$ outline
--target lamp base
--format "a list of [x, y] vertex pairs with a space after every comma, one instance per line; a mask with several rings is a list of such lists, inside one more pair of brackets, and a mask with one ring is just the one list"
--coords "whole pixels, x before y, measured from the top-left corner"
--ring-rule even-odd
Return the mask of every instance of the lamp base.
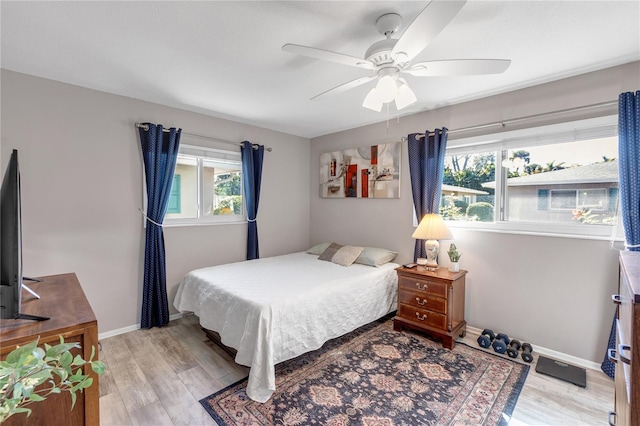
[[439, 253], [439, 249], [440, 245], [438, 240], [426, 240], [425, 243], [426, 256], [427, 258], [426, 267], [434, 270], [438, 268], [437, 258]]

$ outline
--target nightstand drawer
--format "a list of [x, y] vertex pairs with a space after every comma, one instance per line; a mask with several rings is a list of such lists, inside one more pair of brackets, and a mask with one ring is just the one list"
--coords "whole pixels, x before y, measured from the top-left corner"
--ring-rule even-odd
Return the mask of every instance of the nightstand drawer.
[[399, 279], [399, 286], [400, 290], [415, 291], [432, 294], [431, 295], [445, 298], [447, 295], [447, 285], [441, 282], [433, 280], [402, 276]]
[[408, 290], [399, 290], [399, 303], [422, 309], [438, 312], [444, 314], [446, 313], [446, 299], [435, 297], [430, 294], [426, 294], [420, 291]]
[[398, 315], [406, 320], [432, 327], [446, 330], [446, 316], [442, 314], [402, 304], [400, 304]]

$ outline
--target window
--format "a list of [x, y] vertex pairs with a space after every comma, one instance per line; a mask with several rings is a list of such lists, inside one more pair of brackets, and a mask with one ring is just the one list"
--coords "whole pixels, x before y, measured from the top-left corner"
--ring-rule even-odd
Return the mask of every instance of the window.
[[242, 168], [240, 152], [206, 148], [188, 145], [181, 145], [179, 150], [169, 203], [164, 222], [169, 225], [188, 224], [198, 224], [245, 221], [242, 187]]
[[[606, 206], [610, 203], [607, 199], [607, 190], [604, 188], [586, 188], [582, 189], [572, 189], [550, 190], [549, 208], [553, 210], [566, 210], [587, 209], [595, 211], [606, 211]], [[544, 201], [540, 200], [540, 205], [544, 206]]]
[[482, 151], [477, 153], [469, 152], [446, 156], [441, 200], [440, 213], [446, 220], [467, 221], [477, 221], [490, 222], [494, 221], [496, 153], [491, 151]]
[[454, 226], [476, 227], [497, 230], [610, 237], [615, 222], [618, 199], [617, 129], [615, 124], [616, 116], [595, 119], [467, 139], [450, 141], [446, 157], [440, 211], [443, 217]]

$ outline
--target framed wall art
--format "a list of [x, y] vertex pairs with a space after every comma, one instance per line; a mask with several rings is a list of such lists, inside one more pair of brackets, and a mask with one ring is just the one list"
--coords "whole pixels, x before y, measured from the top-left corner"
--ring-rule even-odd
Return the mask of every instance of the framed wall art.
[[320, 155], [320, 197], [325, 198], [400, 198], [400, 176], [401, 142], [382, 144], [325, 153]]

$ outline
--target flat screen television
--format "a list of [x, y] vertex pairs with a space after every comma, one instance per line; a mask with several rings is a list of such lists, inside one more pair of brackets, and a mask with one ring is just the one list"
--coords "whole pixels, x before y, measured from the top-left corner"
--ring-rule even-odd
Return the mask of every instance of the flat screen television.
[[[0, 196], [0, 318], [5, 319], [45, 320], [50, 318], [25, 314], [21, 313], [23, 279], [22, 268], [22, 239], [20, 175], [17, 150], [13, 150], [3, 179]], [[28, 290], [37, 297], [38, 295]]]

